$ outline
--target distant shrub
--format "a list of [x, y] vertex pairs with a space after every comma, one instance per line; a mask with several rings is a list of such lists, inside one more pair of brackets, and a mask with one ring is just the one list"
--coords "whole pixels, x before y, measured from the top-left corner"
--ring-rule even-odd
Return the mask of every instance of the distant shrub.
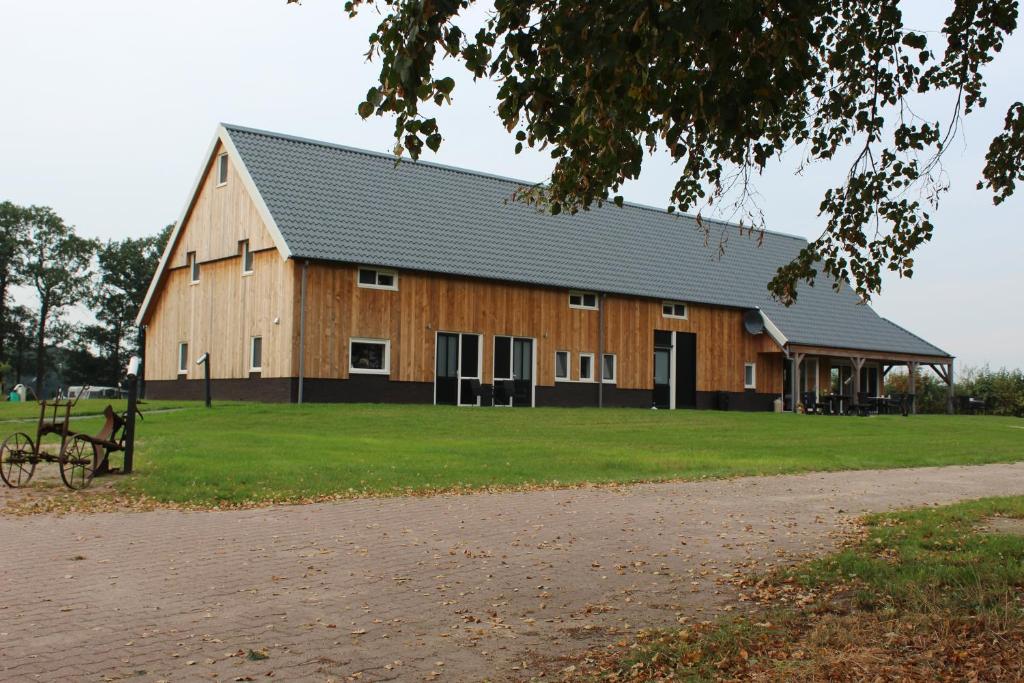
[[[955, 396], [968, 396], [986, 401], [986, 413], [996, 415], [1024, 417], [1024, 370], [992, 370], [987, 365], [980, 367], [965, 367], [957, 370], [955, 377]], [[929, 371], [919, 369], [915, 383], [917, 408], [920, 413], [945, 413], [948, 389], [945, 383]], [[886, 379], [886, 393], [904, 393], [908, 391], [908, 374], [891, 373]]]

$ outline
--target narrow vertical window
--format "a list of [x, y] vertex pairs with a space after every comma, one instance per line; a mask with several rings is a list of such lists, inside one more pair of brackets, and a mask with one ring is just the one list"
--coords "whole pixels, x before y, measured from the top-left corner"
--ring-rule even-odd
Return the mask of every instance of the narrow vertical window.
[[219, 155], [217, 163], [217, 187], [222, 186], [226, 184], [228, 179], [228, 170], [229, 166], [227, 153], [223, 153]]
[[756, 364], [752, 363], [746, 363], [744, 367], [744, 387], [747, 389], [756, 389]]
[[555, 356], [555, 380], [569, 380], [569, 352], [565, 351], [556, 351]]
[[262, 336], [254, 336], [251, 338], [250, 353], [250, 357], [251, 361], [250, 366], [250, 371], [254, 372], [258, 372], [262, 371]]
[[178, 348], [178, 374], [181, 375], [187, 374], [188, 370], [188, 344], [184, 342], [180, 342]]
[[604, 354], [602, 361], [602, 381], [606, 383], [616, 383], [616, 358], [615, 354]]
[[250, 249], [249, 240], [243, 240], [239, 243], [241, 244], [242, 262], [242, 271], [243, 275], [250, 274], [253, 272], [253, 253]]
[[188, 252], [188, 265], [190, 273], [190, 283], [198, 283], [200, 279], [200, 265], [196, 256], [196, 252]]
[[594, 355], [591, 353], [581, 353], [579, 356], [579, 381], [594, 381]]

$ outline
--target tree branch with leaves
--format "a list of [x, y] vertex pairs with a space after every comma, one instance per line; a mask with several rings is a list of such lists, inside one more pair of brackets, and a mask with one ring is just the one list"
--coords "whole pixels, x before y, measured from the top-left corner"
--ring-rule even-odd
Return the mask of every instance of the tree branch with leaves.
[[[380, 62], [379, 78], [357, 109], [360, 116], [394, 116], [397, 153], [419, 158], [425, 147], [437, 152], [444, 138], [431, 108], [449, 104], [456, 80], [436, 73], [442, 57], [460, 61], [475, 79], [489, 78], [499, 82], [497, 115], [513, 136], [517, 154], [527, 147], [547, 150], [555, 163], [548, 182], [521, 190], [517, 198], [544, 206], [553, 213], [576, 212], [609, 201], [621, 205], [623, 183], [639, 177], [644, 156], [664, 149], [681, 169], [666, 209], [699, 212], [732, 201], [749, 227], [764, 228], [749, 180], [785, 152], [798, 150], [805, 164], [834, 160], [850, 149], [858, 151], [842, 185], [829, 189], [819, 206], [825, 228], [792, 262], [780, 268], [768, 288], [785, 303], [796, 301], [798, 284], [826, 276], [837, 287], [847, 280], [865, 300], [880, 290], [885, 271], [912, 277], [915, 250], [933, 236], [932, 214], [946, 189], [940, 160], [962, 117], [986, 105], [983, 68], [993, 60], [1018, 22], [1018, 0], [955, 0], [938, 37], [907, 28], [899, 0], [722, 0], [626, 0], [610, 3], [581, 0], [497, 0], [482, 26], [462, 27], [473, 0], [350, 0], [344, 6], [351, 16], [372, 5], [383, 17], [369, 39], [368, 57]], [[1010, 107], [1004, 132], [992, 141], [979, 187], [992, 189], [996, 204], [1008, 198], [1024, 173], [1024, 104]], [[912, 113], [916, 99], [932, 93], [949, 93], [955, 103], [948, 122], [925, 120]]]

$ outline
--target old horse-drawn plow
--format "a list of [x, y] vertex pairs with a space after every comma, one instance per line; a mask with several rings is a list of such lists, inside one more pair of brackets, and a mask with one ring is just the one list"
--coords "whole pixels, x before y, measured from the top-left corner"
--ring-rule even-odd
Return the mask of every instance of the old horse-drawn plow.
[[[108, 459], [111, 453], [125, 450], [129, 412], [117, 414], [109, 404], [104, 411], [104, 424], [98, 433], [91, 434], [71, 429], [71, 412], [78, 398], [71, 400], [40, 400], [40, 411], [35, 438], [24, 432], [16, 432], [7, 437], [0, 446], [0, 477], [11, 488], [26, 486], [32, 478], [38, 463], [58, 463], [63, 484], [72, 489], [82, 489], [89, 486], [95, 474], [107, 471], [109, 467]], [[49, 435], [60, 436], [60, 446], [57, 452], [49, 452], [41, 441]], [[138, 411], [132, 400], [130, 410]]]

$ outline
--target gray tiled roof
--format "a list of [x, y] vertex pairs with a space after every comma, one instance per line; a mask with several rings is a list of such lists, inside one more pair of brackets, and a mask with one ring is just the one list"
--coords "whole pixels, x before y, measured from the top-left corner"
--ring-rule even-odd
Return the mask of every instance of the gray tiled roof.
[[[792, 258], [806, 243], [802, 238], [768, 232], [760, 247], [755, 239], [740, 235], [737, 226], [714, 222], [710, 247], [693, 217], [630, 204], [620, 208], [610, 204], [574, 215], [552, 216], [508, 199], [523, 182], [424, 162], [403, 161], [397, 165], [391, 156], [256, 130], [225, 125], [294, 258], [347, 262], [745, 308], [760, 307], [792, 343], [942, 356], [948, 354], [876, 314], [846, 286], [836, 293], [823, 280], [817, 287], [801, 287], [797, 305], [787, 308], [771, 299], [765, 287], [777, 268]], [[720, 233], [728, 237], [724, 255], [717, 248]]]

